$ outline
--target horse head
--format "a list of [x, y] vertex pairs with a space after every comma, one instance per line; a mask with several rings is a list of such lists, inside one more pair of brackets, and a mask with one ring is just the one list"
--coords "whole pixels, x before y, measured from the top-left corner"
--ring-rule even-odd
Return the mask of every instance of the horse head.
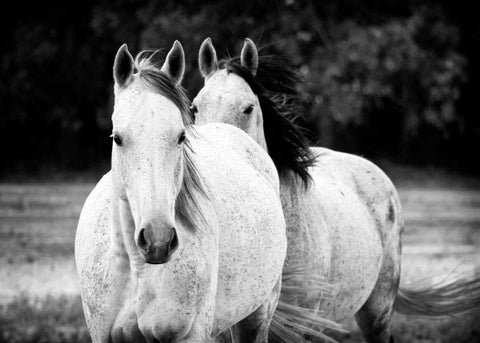
[[155, 66], [156, 53], [148, 55], [139, 53], [135, 61], [124, 44], [116, 54], [113, 71], [115, 83], [114, 90], [115, 96], [114, 111], [112, 117], [113, 128], [112, 167], [115, 193], [123, 201], [128, 203], [134, 223], [134, 241], [143, 260], [148, 263], [157, 264], [167, 263], [180, 244], [175, 223], [175, 203], [181, 188], [184, 170], [184, 151], [187, 138], [185, 101], [183, 92], [178, 88], [184, 73], [185, 59], [183, 49], [180, 43], [176, 41], [167, 56], [166, 60], [161, 69]]

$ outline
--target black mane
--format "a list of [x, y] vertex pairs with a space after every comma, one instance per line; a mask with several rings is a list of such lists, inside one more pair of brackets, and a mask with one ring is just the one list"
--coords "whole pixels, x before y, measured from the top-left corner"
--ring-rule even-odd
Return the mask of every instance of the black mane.
[[309, 148], [308, 140], [303, 129], [299, 124], [300, 112], [295, 102], [298, 96], [296, 86], [301, 80], [294, 68], [278, 57], [268, 56], [260, 56], [256, 76], [253, 76], [249, 69], [242, 66], [238, 57], [228, 59], [220, 61], [220, 67], [243, 78], [258, 97], [263, 115], [264, 131], [268, 152], [280, 174], [284, 174], [289, 171], [293, 172], [300, 177], [306, 187], [311, 179], [308, 169], [315, 161], [315, 157]]

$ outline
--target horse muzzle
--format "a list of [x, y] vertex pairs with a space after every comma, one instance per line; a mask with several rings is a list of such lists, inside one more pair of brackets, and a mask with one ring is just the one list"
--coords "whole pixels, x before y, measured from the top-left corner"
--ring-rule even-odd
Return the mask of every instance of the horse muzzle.
[[174, 227], [170, 228], [165, 234], [156, 234], [155, 229], [151, 225], [147, 225], [139, 231], [136, 243], [145, 262], [151, 264], [163, 264], [169, 261], [174, 252], [176, 251], [179, 245], [178, 235]]

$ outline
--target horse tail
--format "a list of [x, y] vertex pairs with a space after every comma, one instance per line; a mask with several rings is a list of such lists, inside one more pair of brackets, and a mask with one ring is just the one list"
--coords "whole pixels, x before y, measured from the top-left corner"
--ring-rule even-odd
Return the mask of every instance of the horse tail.
[[[281, 297], [278, 304], [270, 325], [269, 336], [271, 342], [294, 343], [310, 342], [311, 339], [317, 339], [328, 342], [337, 342], [322, 331], [329, 329], [335, 331], [342, 331], [340, 325], [323, 317], [323, 313], [319, 310], [303, 307], [292, 303], [285, 299], [292, 299], [296, 297], [305, 297], [305, 295], [316, 299], [332, 297], [335, 288], [325, 282], [320, 278], [307, 273], [302, 267], [284, 267], [282, 275], [282, 282]], [[296, 284], [284, 282], [291, 280], [308, 281], [308, 285], [296, 286], [290, 286], [290, 284]]]
[[[328, 328], [336, 328], [335, 324], [318, 316], [318, 314], [311, 310], [279, 301], [278, 305], [271, 322], [269, 332], [270, 341], [275, 342], [291, 343], [308, 342], [313, 338], [328, 342], [337, 342], [322, 331]], [[307, 336], [310, 338], [307, 340]]]
[[480, 277], [477, 272], [471, 275], [465, 276], [463, 275], [452, 281], [443, 281], [432, 286], [423, 287], [416, 289], [400, 289], [397, 294], [394, 304], [394, 310], [401, 314], [434, 317], [442, 317], [451, 316], [477, 310], [480, 306]]

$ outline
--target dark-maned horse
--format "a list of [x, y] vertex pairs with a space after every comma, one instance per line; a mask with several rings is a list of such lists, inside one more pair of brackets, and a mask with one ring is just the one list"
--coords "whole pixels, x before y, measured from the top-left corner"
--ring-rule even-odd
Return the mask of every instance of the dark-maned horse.
[[[480, 279], [473, 276], [458, 279], [448, 284], [416, 291], [399, 289], [401, 253], [401, 236], [404, 226], [398, 194], [392, 182], [377, 166], [363, 158], [322, 148], [309, 147], [303, 133], [295, 123], [298, 112], [295, 106], [299, 78], [293, 69], [276, 57], [259, 57], [255, 44], [247, 38], [240, 56], [218, 62], [215, 50], [209, 38], [203, 42], [199, 52], [199, 68], [205, 79], [205, 85], [193, 101], [192, 112], [198, 125], [219, 122], [231, 124], [242, 129], [257, 141], [271, 156], [280, 175], [281, 198], [287, 224], [288, 244], [286, 266], [300, 264], [321, 275], [340, 289], [334, 301], [313, 298], [306, 292], [304, 297], [295, 297], [295, 301], [303, 306], [329, 311], [329, 319], [340, 320], [354, 316], [368, 342], [389, 342], [392, 338], [390, 332], [390, 319], [393, 311], [431, 316], [450, 315], [471, 310], [480, 306]], [[297, 280], [291, 282], [297, 287], [301, 287]]]

